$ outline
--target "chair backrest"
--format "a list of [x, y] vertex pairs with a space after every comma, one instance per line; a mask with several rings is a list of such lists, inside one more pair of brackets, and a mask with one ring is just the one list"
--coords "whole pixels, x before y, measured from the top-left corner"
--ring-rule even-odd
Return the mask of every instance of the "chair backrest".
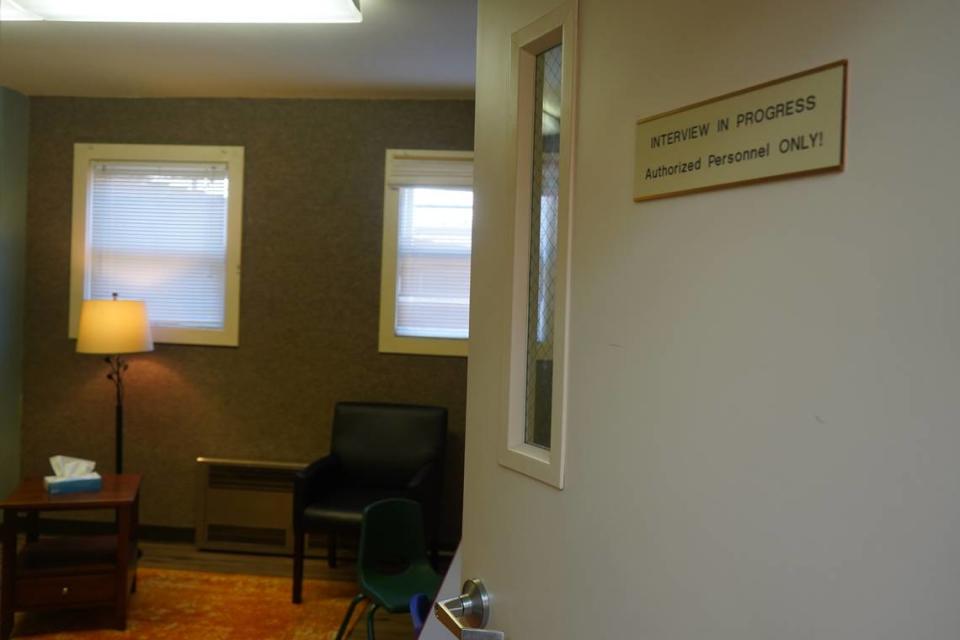
[[375, 573], [384, 573], [384, 566], [400, 570], [413, 563], [428, 563], [425, 544], [422, 510], [418, 502], [407, 499], [394, 498], [375, 502], [364, 509], [360, 541], [358, 563], [361, 577]]
[[351, 486], [402, 489], [415, 473], [429, 462], [442, 463], [447, 427], [447, 410], [443, 407], [373, 403], [342, 402], [335, 405], [331, 450], [340, 460], [342, 481]]

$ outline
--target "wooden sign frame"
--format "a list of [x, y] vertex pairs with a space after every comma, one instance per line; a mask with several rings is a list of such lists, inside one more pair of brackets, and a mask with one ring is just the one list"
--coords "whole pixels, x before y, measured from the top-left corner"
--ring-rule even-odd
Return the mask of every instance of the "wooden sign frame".
[[[790, 178], [842, 171], [845, 167], [846, 153], [847, 88], [848, 82], [848, 60], [844, 59], [758, 84], [641, 119], [636, 122], [637, 126], [689, 111], [763, 89], [781, 84], [838, 67], [842, 67], [841, 109], [839, 129], [839, 161], [832, 165], [737, 180], [641, 196], [637, 195], [637, 182], [634, 183], [634, 202], [642, 202], [759, 183]], [[639, 149], [636, 147], [634, 168], [635, 180], [640, 160]]]

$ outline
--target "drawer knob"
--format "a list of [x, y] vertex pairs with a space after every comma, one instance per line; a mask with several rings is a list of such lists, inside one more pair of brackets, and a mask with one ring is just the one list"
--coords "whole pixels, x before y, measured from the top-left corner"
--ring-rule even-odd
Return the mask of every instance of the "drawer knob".
[[61, 592], [62, 596], [67, 596], [69, 593], [69, 587], [63, 587]]

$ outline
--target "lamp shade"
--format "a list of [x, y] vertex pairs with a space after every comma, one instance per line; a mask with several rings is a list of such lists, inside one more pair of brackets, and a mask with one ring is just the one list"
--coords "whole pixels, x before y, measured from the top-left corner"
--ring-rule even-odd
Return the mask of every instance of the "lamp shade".
[[81, 307], [76, 351], [80, 353], [115, 355], [129, 353], [153, 351], [153, 344], [146, 307], [144, 301], [122, 300], [84, 300]]

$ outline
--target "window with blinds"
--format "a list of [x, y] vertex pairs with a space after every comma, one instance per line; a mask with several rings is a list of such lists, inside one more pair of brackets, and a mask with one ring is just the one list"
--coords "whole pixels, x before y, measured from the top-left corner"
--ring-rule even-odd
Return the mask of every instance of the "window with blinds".
[[125, 297], [146, 300], [151, 323], [156, 326], [222, 329], [224, 324], [227, 206], [229, 183], [226, 164], [114, 162], [93, 162], [91, 170], [88, 247], [89, 251], [88, 293], [90, 299], [109, 299], [114, 291]]
[[[236, 344], [239, 238], [239, 177], [237, 148], [179, 147], [134, 145], [82, 145], [99, 157], [77, 158], [78, 179], [85, 193], [74, 214], [83, 218], [75, 227], [82, 239], [75, 237], [75, 254], [82, 255], [81, 299], [109, 299], [115, 292], [123, 299], [145, 300], [156, 341], [196, 344]], [[225, 149], [233, 158], [223, 157]]]
[[395, 332], [399, 336], [450, 338], [468, 339], [471, 246], [473, 199], [472, 191], [421, 187], [405, 187], [400, 190]]
[[388, 150], [386, 160], [380, 346], [382, 352], [415, 353], [439, 355], [465, 355], [469, 333], [470, 270], [473, 204], [472, 181], [472, 152], [453, 152]]

